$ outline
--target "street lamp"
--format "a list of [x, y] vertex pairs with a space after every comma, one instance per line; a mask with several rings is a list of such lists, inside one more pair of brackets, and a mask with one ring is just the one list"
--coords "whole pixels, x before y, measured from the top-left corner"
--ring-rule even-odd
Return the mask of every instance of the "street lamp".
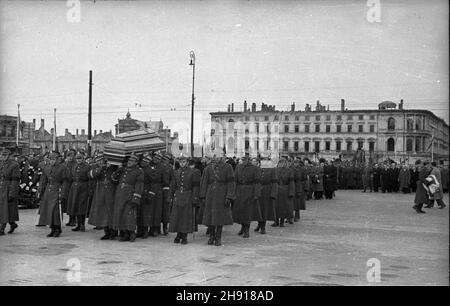
[[192, 93], [191, 112], [191, 139], [190, 143], [191, 149], [191, 157], [194, 157], [194, 152], [193, 135], [194, 131], [193, 127], [194, 123], [194, 99], [195, 101], [194, 92], [195, 70], [195, 55], [193, 51], [190, 51], [190, 61], [189, 65], [191, 65], [193, 70], [192, 81]]

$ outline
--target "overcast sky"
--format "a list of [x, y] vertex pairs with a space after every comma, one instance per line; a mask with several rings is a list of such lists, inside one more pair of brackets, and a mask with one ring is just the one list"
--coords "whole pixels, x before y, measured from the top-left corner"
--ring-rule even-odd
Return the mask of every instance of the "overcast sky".
[[22, 120], [45, 118], [48, 131], [53, 125], [53, 107], [57, 108], [58, 135], [65, 130], [87, 129], [88, 85], [89, 70], [93, 70], [93, 129], [113, 130], [118, 118], [124, 117], [129, 107], [133, 118], [144, 120], [163, 120], [166, 125], [185, 134], [190, 123], [192, 71], [189, 61], [189, 51], [194, 50], [196, 57], [196, 141], [202, 138], [201, 121], [209, 122], [211, 111], [226, 110], [227, 104], [235, 103], [235, 110], [241, 110], [243, 101], [274, 104], [281, 110], [287, 110], [292, 101], [303, 110], [305, 103], [315, 103], [316, 99], [336, 110], [344, 97], [349, 109], [376, 108], [381, 101], [390, 100], [398, 103], [402, 97], [405, 101], [405, 107], [431, 110], [448, 122], [449, 85], [448, 60], [448, 1], [381, 1], [380, 22], [369, 22], [367, 0], [343, 1], [131, 1], [81, 1], [81, 22], [69, 22], [67, 1], [0, 1], [1, 40], [0, 113], [14, 115], [20, 103]]

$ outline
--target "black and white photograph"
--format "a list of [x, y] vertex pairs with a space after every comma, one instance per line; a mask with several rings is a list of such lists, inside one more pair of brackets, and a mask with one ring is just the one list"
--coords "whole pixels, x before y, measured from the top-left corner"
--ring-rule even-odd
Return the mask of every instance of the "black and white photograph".
[[[0, 286], [162, 286], [172, 291], [163, 294], [167, 301], [212, 304], [217, 302], [272, 303], [282, 298], [277, 288], [304, 286], [449, 286], [449, 2], [444, 0], [217, 0], [213, 1], [101, 0], [0, 0]], [[290, 291], [293, 302], [300, 296]]]

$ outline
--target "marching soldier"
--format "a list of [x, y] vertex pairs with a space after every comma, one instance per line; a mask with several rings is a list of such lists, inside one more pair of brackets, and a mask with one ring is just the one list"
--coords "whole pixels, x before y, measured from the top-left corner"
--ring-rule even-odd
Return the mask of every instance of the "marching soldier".
[[[153, 155], [152, 161], [153, 163], [153, 170], [151, 173], [150, 183], [151, 185], [151, 190], [154, 194], [151, 202], [150, 215], [150, 236], [159, 236], [160, 230], [162, 219], [163, 204], [164, 198], [163, 193], [163, 189], [169, 187], [168, 183], [169, 184], [166, 173], [166, 169], [162, 163], [163, 158], [161, 153], [157, 152]], [[168, 197], [165, 199], [168, 200]]]
[[42, 168], [42, 174], [39, 186], [40, 208], [40, 212], [39, 225], [43, 226], [47, 225], [51, 227], [51, 231], [46, 237], [59, 237], [62, 232], [61, 226], [62, 222], [62, 213], [61, 208], [66, 203], [69, 183], [68, 171], [65, 165], [59, 161], [59, 154], [53, 151], [49, 156], [49, 165]]
[[303, 163], [300, 159], [296, 159], [294, 162], [295, 167], [294, 174], [295, 189], [294, 208], [294, 222], [298, 222], [300, 219], [300, 210], [306, 210], [306, 189], [307, 173]]
[[[72, 149], [70, 149], [67, 153], [66, 159], [65, 161], [65, 165], [70, 172], [75, 165], [76, 163], [75, 159], [76, 151], [77, 150]], [[69, 221], [70, 222], [66, 223], [66, 226], [72, 226], [70, 227], [76, 226], [76, 217], [69, 214]], [[62, 208], [62, 213], [68, 213], [67, 211], [66, 202], [65, 204]], [[68, 187], [70, 191], [70, 181]]]
[[91, 210], [88, 221], [88, 224], [104, 229], [104, 236], [101, 237], [101, 240], [105, 240], [109, 239], [113, 240], [116, 236], [112, 227], [114, 203], [114, 198], [115, 186], [111, 177], [117, 167], [109, 164], [102, 154], [96, 156], [94, 165], [89, 173], [89, 178], [97, 183], [93, 194], [93, 198]]
[[429, 205], [429, 199], [427, 191], [424, 186], [430, 185], [430, 182], [426, 180], [431, 171], [430, 170], [427, 162], [422, 163], [421, 159], [415, 162], [416, 167], [418, 167], [419, 171], [418, 179], [416, 183], [417, 184], [415, 197], [414, 201], [415, 205], [414, 204], [413, 208], [418, 214], [426, 212], [422, 210], [424, 204]]
[[276, 221], [276, 211], [275, 202], [277, 198], [278, 194], [278, 179], [277, 172], [276, 168], [272, 168], [272, 161], [268, 158], [262, 158], [260, 167], [261, 167], [260, 173], [261, 195], [258, 202], [260, 207], [261, 214], [261, 218], [258, 223], [258, 225], [255, 229], [255, 233], [259, 231], [262, 234], [266, 234], [266, 221]]
[[143, 191], [142, 198], [140, 204], [137, 209], [137, 232], [136, 237], [145, 239], [148, 238], [151, 225], [152, 202], [155, 196], [155, 192], [152, 191], [152, 186], [151, 182], [154, 171], [155, 173], [155, 168], [151, 165], [152, 161], [152, 157], [148, 154], [144, 154], [140, 164], [144, 176], [143, 187]]
[[20, 175], [19, 165], [17, 162], [10, 158], [11, 152], [7, 150], [3, 150], [0, 156], [0, 236], [4, 235], [5, 233], [6, 224], [9, 223], [10, 227], [8, 234], [12, 234], [18, 226], [16, 221], [19, 221], [18, 204], [19, 183]]
[[129, 158], [125, 167], [121, 167], [114, 172], [112, 176], [112, 181], [118, 183], [115, 194], [113, 216], [113, 228], [120, 231], [120, 241], [127, 241], [134, 242], [136, 238], [137, 214], [137, 208], [140, 204], [144, 187], [144, 174], [142, 169], [138, 165], [138, 159], [136, 155], [132, 154]]
[[67, 205], [67, 209], [69, 216], [76, 216], [77, 226], [71, 231], [78, 231], [85, 232], [85, 224], [86, 214], [88, 206], [89, 194], [89, 174], [91, 167], [86, 163], [84, 159], [84, 155], [79, 151], [76, 155], [76, 163], [69, 171], [71, 183]]
[[175, 171], [173, 179], [170, 186], [170, 196], [172, 203], [172, 210], [170, 216], [169, 231], [178, 233], [173, 243], [187, 244], [187, 237], [188, 233], [193, 233], [195, 228], [195, 219], [194, 209], [199, 200], [200, 170], [194, 168], [190, 168], [188, 165], [186, 156], [181, 156], [178, 160], [180, 165], [179, 169]]
[[276, 219], [272, 226], [275, 227], [277, 226], [284, 227], [284, 221], [287, 217], [287, 219], [292, 218], [294, 208], [293, 207], [293, 199], [295, 195], [295, 189], [294, 174], [292, 170], [288, 166], [286, 157], [281, 157], [277, 168], [278, 184], [278, 194], [276, 202]]
[[231, 205], [232, 201], [235, 200], [235, 181], [233, 169], [231, 165], [226, 163], [223, 157], [219, 157], [214, 159], [213, 163], [204, 170], [204, 176], [200, 189], [200, 198], [205, 199], [205, 205], [202, 224], [203, 224], [209, 227], [209, 236], [208, 245], [221, 246], [222, 227], [225, 225], [232, 225], [233, 223]]
[[243, 238], [249, 238], [250, 221], [257, 221], [261, 219], [261, 212], [257, 201], [258, 201], [261, 192], [260, 187], [260, 169], [251, 163], [249, 157], [245, 156], [243, 159], [243, 163], [236, 166], [235, 170], [236, 190], [236, 198], [232, 210], [233, 222], [241, 224], [241, 229], [238, 234], [243, 236]]

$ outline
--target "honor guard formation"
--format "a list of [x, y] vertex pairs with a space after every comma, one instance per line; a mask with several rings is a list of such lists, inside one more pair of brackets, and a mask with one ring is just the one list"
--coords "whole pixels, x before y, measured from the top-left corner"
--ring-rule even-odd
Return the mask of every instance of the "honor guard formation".
[[[198, 231], [198, 225], [206, 225], [207, 245], [222, 245], [222, 227], [236, 223], [241, 225], [238, 235], [249, 239], [251, 231], [266, 235], [268, 220], [271, 227], [282, 227], [301, 221], [301, 211], [306, 209], [306, 201], [323, 199], [332, 200], [337, 189], [355, 189], [363, 192], [400, 193], [415, 193], [413, 209], [418, 213], [425, 213], [424, 208], [432, 208], [435, 203], [442, 209], [446, 206], [443, 200], [443, 193], [448, 192], [449, 180], [449, 167], [419, 160], [413, 166], [388, 160], [380, 164], [359, 163], [347, 161], [319, 159], [318, 163], [296, 157], [282, 156], [276, 163], [267, 156], [235, 158], [220, 156], [192, 158], [182, 155], [175, 158], [169, 154], [158, 151], [138, 155], [132, 154], [124, 159], [121, 166], [111, 164], [103, 154], [97, 153], [91, 158], [81, 151], [70, 150], [62, 154], [53, 152], [42, 155], [21, 156], [8, 150], [2, 150], [0, 159], [0, 235], [5, 235], [6, 227], [9, 223], [8, 235], [18, 229], [19, 206], [39, 207], [38, 226], [48, 226], [50, 231], [47, 237], [61, 237], [64, 215], [69, 216], [66, 227], [73, 227], [71, 231], [86, 232], [86, 223], [104, 231], [103, 240], [131, 241], [175, 233], [174, 243], [188, 244], [188, 234]], [[256, 222], [257, 226], [252, 230], [251, 222]]]

